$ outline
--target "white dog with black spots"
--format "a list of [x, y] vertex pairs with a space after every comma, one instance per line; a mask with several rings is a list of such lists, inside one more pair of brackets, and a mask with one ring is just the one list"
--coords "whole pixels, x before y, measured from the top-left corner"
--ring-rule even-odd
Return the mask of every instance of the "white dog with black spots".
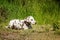
[[7, 28], [18, 29], [25, 29], [23, 30], [28, 29], [32, 28], [31, 24], [36, 24], [36, 23], [35, 19], [31, 16], [28, 16], [27, 18], [23, 20], [15, 19], [10, 21], [8, 26], [7, 27]]

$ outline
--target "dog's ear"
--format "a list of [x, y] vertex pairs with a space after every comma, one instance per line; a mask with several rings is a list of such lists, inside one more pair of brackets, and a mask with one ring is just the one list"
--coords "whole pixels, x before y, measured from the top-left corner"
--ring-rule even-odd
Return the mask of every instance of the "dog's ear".
[[31, 24], [31, 22], [24, 21], [25, 24]]
[[23, 22], [27, 25], [28, 25], [28, 22], [26, 21]]
[[31, 23], [26, 21], [24, 21], [24, 22], [29, 29], [32, 28], [31, 25]]
[[27, 21], [24, 21], [24, 23], [27, 23]]

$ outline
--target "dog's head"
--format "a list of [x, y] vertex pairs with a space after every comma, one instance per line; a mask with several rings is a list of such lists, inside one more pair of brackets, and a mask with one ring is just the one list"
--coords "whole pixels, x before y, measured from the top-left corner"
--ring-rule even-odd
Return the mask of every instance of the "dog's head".
[[36, 22], [34, 18], [32, 17], [34, 16], [28, 16], [26, 20], [28, 22], [32, 24], [36, 24]]

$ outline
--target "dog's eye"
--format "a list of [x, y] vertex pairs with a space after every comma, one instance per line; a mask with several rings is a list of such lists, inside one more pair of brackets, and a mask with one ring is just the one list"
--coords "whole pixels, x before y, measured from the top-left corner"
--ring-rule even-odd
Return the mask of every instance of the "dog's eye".
[[33, 19], [30, 20], [33, 21]]

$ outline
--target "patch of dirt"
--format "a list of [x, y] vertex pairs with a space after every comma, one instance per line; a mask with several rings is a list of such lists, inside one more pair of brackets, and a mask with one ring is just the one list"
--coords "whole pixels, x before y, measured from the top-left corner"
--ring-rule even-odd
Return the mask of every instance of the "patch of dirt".
[[60, 40], [60, 35], [55, 35], [54, 32], [50, 31], [52, 32], [42, 32], [44, 33], [37, 32], [33, 32], [30, 34], [26, 34], [25, 32], [23, 36], [23, 32], [22, 34], [18, 32], [10, 32], [2, 31], [4, 32], [0, 32], [0, 36], [1, 40]]
[[1, 32], [0, 35], [1, 39], [4, 40], [24, 40], [24, 37], [21, 35], [15, 32], [12, 33], [8, 32]]

